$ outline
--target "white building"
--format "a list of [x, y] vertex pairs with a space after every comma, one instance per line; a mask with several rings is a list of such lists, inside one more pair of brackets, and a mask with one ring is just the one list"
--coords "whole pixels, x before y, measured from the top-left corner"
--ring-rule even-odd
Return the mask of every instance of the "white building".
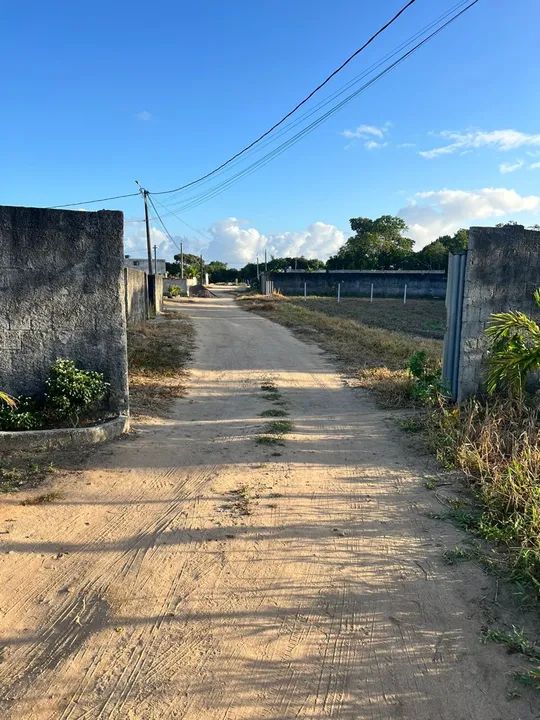
[[[125, 267], [132, 267], [136, 269], [148, 272], [148, 259], [136, 258], [132, 258], [126, 255], [124, 262]], [[156, 266], [154, 269], [154, 259], [152, 259], [152, 268], [157, 274], [166, 275], [166, 260], [157, 258], [156, 262]]]

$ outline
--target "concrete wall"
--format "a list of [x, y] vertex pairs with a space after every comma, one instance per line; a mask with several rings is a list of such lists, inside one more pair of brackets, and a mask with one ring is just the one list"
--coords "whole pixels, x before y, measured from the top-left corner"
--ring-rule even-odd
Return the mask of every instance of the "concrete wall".
[[286, 295], [301, 295], [304, 291], [304, 281], [307, 285], [307, 295], [335, 295], [337, 290], [337, 283], [341, 281], [341, 296], [369, 296], [372, 282], [374, 287], [374, 297], [403, 297], [405, 283], [407, 286], [407, 297], [445, 298], [446, 289], [446, 275], [444, 271], [332, 271], [315, 272], [295, 271], [282, 273], [276, 272], [262, 273], [263, 278], [273, 281], [275, 289]]
[[[124, 257], [124, 267], [132, 267], [138, 270], [148, 272], [148, 259]], [[155, 273], [163, 275], [166, 275], [166, 260], [164, 259], [157, 258], [157, 263], [152, 257], [152, 268]]]
[[184, 293], [188, 294], [189, 288], [197, 284], [197, 278], [163, 278], [163, 293], [167, 294], [169, 289], [171, 285], [176, 285], [180, 287]]
[[540, 313], [532, 298], [533, 291], [540, 286], [540, 232], [525, 229], [521, 226], [509, 226], [500, 228], [472, 227], [470, 232], [465, 274], [459, 359], [458, 401], [481, 389], [484, 376], [487, 344], [484, 332], [492, 313], [514, 310], [520, 310], [540, 321]]
[[155, 278], [154, 282], [155, 294], [155, 304], [156, 312], [158, 313], [162, 312], [163, 308], [164, 276], [160, 274], [154, 276]]
[[148, 301], [147, 276], [145, 272], [129, 267], [124, 267], [124, 274], [125, 307], [127, 323], [131, 327], [145, 322], [148, 317]]
[[51, 364], [59, 357], [72, 359], [83, 368], [103, 372], [111, 387], [109, 410], [116, 413], [128, 411], [128, 389], [123, 277], [123, 214], [115, 211], [88, 212], [0, 206], [0, 387], [14, 395], [41, 392]]

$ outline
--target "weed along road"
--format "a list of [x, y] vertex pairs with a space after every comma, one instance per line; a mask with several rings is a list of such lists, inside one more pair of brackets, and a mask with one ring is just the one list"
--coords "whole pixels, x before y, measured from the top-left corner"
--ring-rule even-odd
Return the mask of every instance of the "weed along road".
[[346, 385], [330, 361], [313, 345], [300, 342], [285, 328], [239, 308], [229, 293], [173, 306], [193, 319], [197, 346], [192, 362], [188, 396], [175, 402], [172, 414], [142, 418], [133, 436], [95, 451], [84, 470], [59, 479], [60, 498], [49, 504], [23, 506], [14, 494], [2, 504], [0, 573], [1, 687], [0, 717], [4, 720], [149, 720], [171, 718], [191, 720], [238, 720], [339, 718], [345, 720], [515, 720], [539, 716], [528, 694], [513, 698], [508, 693], [508, 658], [499, 646], [481, 643], [481, 626], [496, 582], [473, 564], [447, 565], [442, 554], [461, 538], [455, 527], [428, 516], [441, 506], [424, 486], [427, 472], [423, 459], [405, 445], [394, 422], [362, 395]]

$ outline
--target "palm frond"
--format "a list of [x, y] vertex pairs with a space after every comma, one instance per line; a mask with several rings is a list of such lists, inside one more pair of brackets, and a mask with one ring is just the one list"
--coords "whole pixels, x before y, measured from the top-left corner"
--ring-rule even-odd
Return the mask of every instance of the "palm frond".
[[14, 398], [7, 393], [3, 391], [0, 391], [0, 402], [5, 404], [12, 408], [15, 408], [17, 404], [15, 398]]

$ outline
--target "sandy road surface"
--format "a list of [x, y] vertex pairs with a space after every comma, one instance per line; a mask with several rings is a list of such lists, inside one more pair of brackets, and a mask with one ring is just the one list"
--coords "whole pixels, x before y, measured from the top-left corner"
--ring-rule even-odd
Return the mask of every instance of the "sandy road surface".
[[[507, 701], [509, 661], [500, 648], [478, 642], [484, 605], [493, 583], [473, 566], [447, 567], [440, 552], [457, 538], [450, 525], [425, 517], [433, 496], [423, 488], [421, 465], [404, 450], [385, 416], [346, 387], [321, 352], [296, 340], [286, 329], [238, 309], [229, 297], [182, 306], [195, 322], [198, 340], [188, 398], [177, 402], [173, 417], [140, 425], [135, 437], [99, 450], [85, 471], [63, 479], [64, 499], [42, 507], [21, 507], [15, 495], [2, 504], [0, 546], [1, 716], [2, 720], [70, 720], [183, 718], [191, 720], [252, 720], [306, 718], [445, 720], [513, 720], [537, 717], [529, 696]], [[260, 383], [272, 376], [286, 401], [296, 428], [282, 448], [255, 444], [262, 420], [258, 415], [272, 404], [261, 396]]]

